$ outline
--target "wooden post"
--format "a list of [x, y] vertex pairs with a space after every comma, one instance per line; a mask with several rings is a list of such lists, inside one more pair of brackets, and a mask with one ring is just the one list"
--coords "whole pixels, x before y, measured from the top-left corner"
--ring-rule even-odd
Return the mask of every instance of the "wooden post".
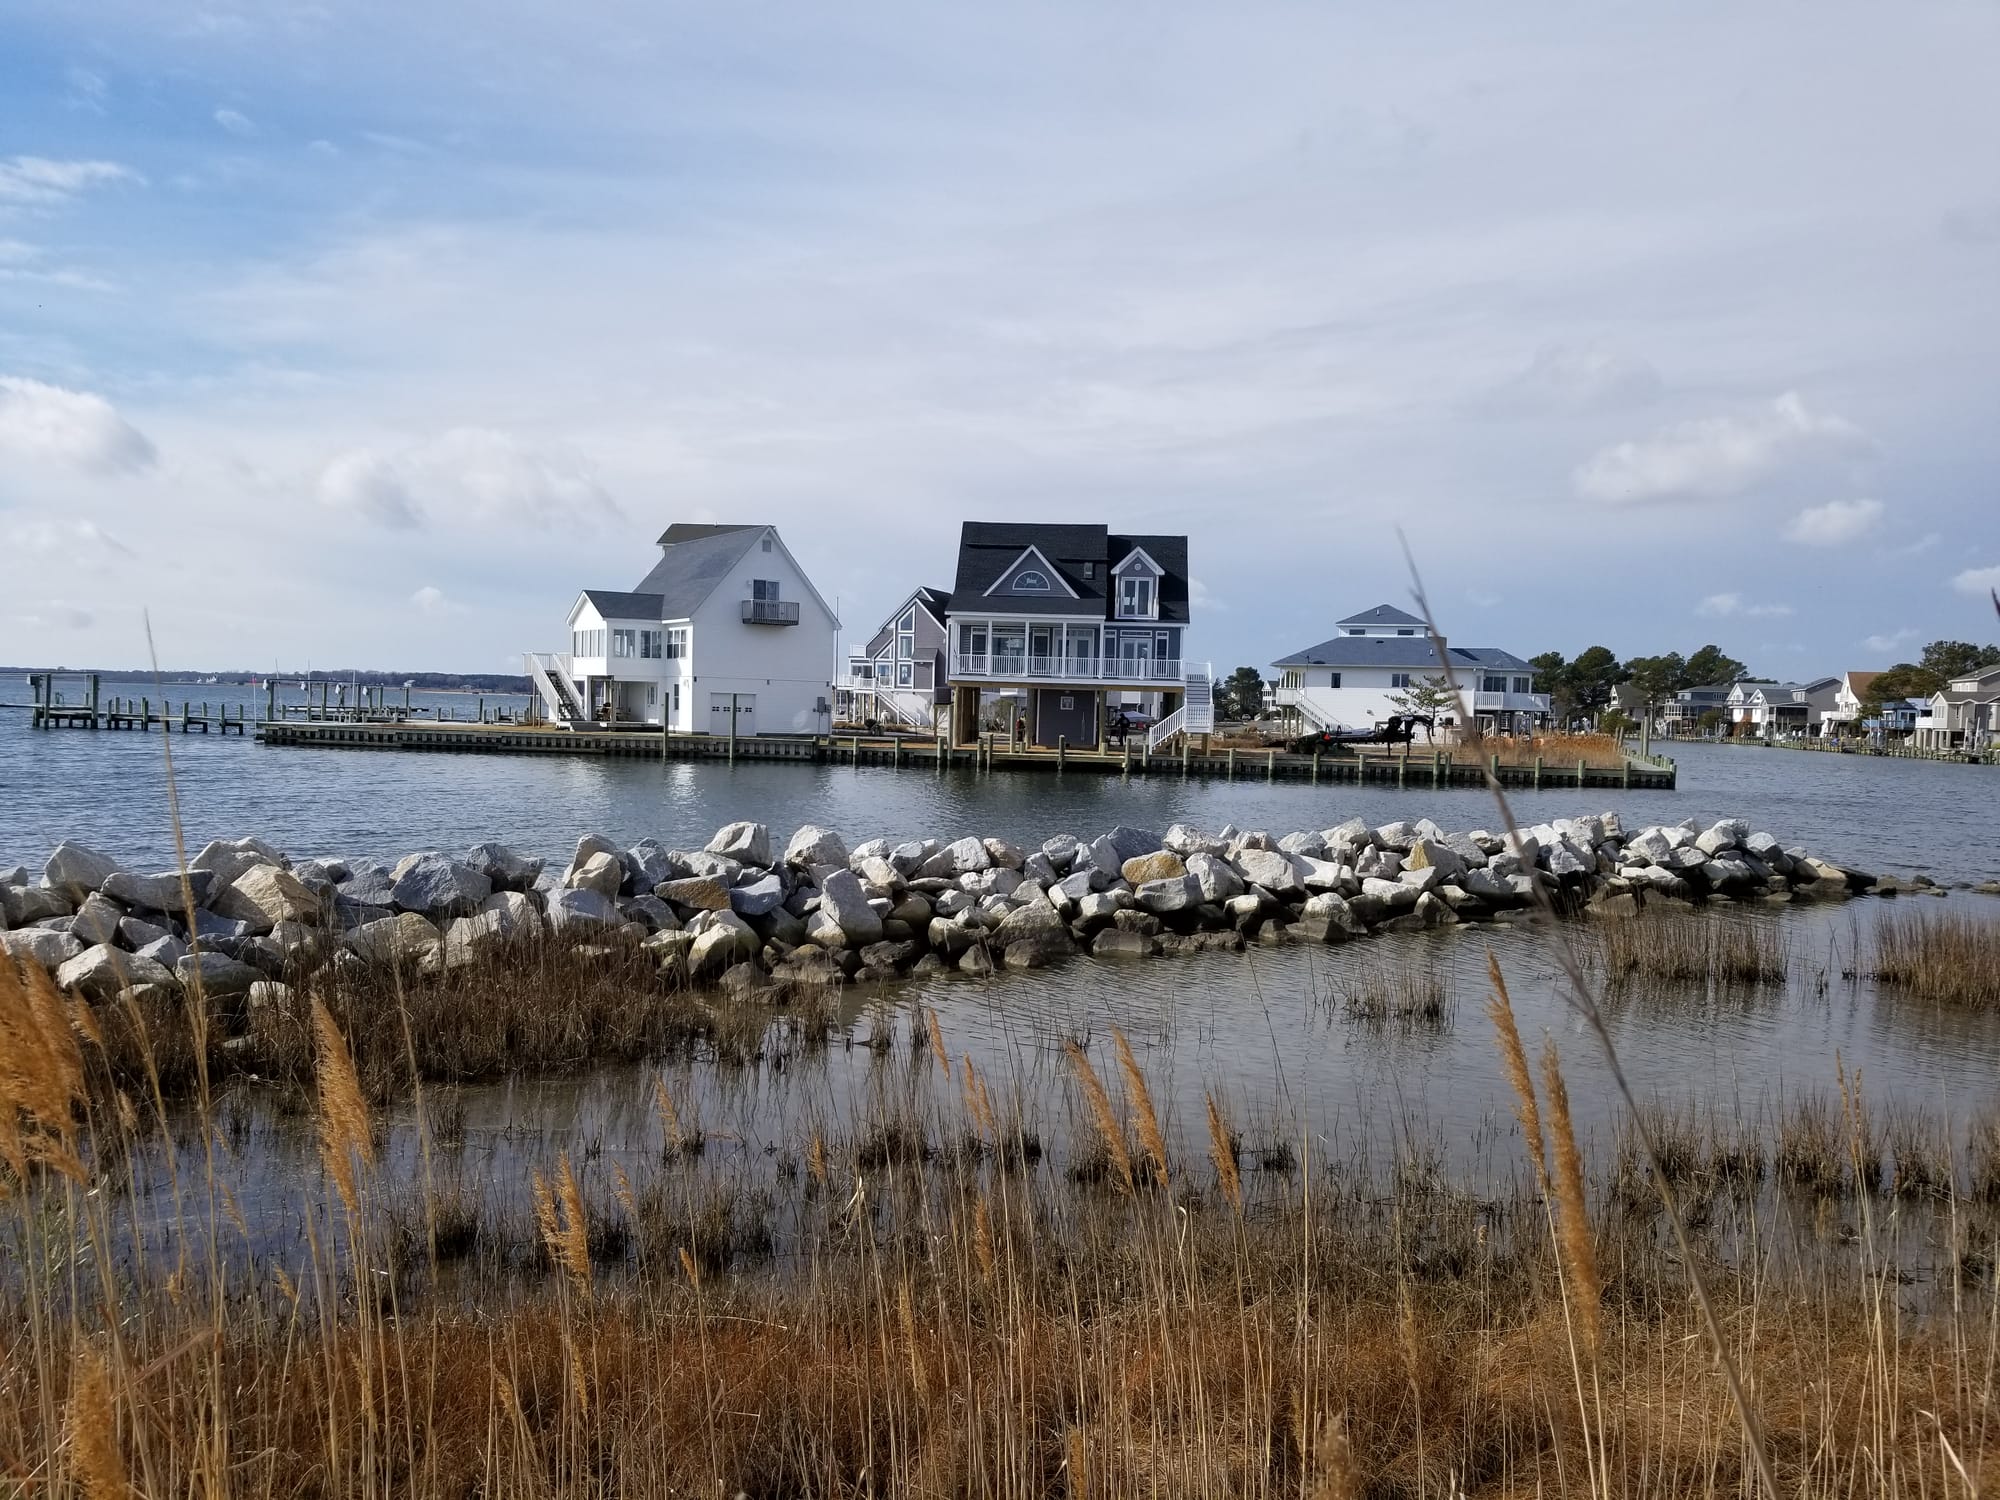
[[1496, 752], [1491, 755], [1490, 773], [1495, 783], [1499, 782], [1500, 764], [1498, 753]]
[[736, 759], [737, 736], [737, 720], [738, 694], [732, 692], [731, 697], [728, 745], [728, 762], [732, 767]]
[[31, 710], [31, 728], [41, 728], [43, 724], [43, 678], [41, 674], [30, 674], [32, 712]]
[[892, 768], [900, 770], [902, 763], [902, 741], [899, 734], [892, 738]]
[[850, 760], [851, 766], [858, 768], [859, 760], [859, 742], [858, 735], [852, 735], [850, 739]]
[[662, 717], [660, 741], [660, 756], [662, 764], [666, 764], [669, 758], [670, 724], [670, 709], [666, 700], [662, 702]]
[[1406, 742], [1404, 755], [1397, 759], [1397, 784], [1399, 788], [1406, 786], [1406, 778], [1408, 763], [1407, 746]]
[[92, 673], [89, 677], [89, 703], [90, 727], [94, 730], [99, 728], [100, 690], [100, 674]]
[[1233, 782], [1236, 757], [1236, 748], [1232, 746], [1227, 751], [1227, 765], [1226, 780]]
[[1319, 777], [1321, 753], [1319, 748], [1316, 744], [1312, 756], [1311, 783], [1314, 787], [1318, 785]]
[[1267, 751], [1267, 784], [1275, 781], [1275, 751]]
[[1122, 757], [1121, 777], [1129, 781], [1132, 767], [1132, 754], [1129, 736], [1121, 745]]
[[[1183, 733], [1181, 747], [1181, 778], [1184, 782], [1188, 776], [1190, 756], [1189, 738]], [[1205, 751], [1205, 764], [1206, 762], [1206, 749]]]
[[1067, 740], [1066, 735], [1059, 734], [1056, 748], [1057, 752], [1057, 767], [1060, 774], [1066, 766]]
[[1536, 791], [1541, 789], [1542, 782], [1543, 760], [1542, 756], [1538, 754], [1534, 759], [1533, 776], [1533, 787]]
[[1577, 764], [1576, 783], [1579, 788], [1585, 785], [1585, 769], [1586, 763], [1584, 758], [1580, 757]]
[[1625, 758], [1623, 766], [1622, 787], [1629, 790], [1631, 783], [1631, 769], [1630, 758]]

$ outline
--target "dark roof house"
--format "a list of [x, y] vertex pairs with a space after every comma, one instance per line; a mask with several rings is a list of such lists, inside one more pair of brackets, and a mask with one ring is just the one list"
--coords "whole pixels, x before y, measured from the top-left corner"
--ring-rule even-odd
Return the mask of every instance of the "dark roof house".
[[[1115, 534], [1098, 525], [966, 522], [962, 529], [956, 580], [947, 608], [953, 615], [1002, 611], [1008, 614], [1115, 619], [1115, 599], [1111, 581], [1118, 567], [1138, 551], [1159, 568], [1158, 622], [1186, 624], [1190, 616], [1186, 536]], [[1038, 578], [1047, 585], [1029, 594], [1018, 586], [1023, 577]]]

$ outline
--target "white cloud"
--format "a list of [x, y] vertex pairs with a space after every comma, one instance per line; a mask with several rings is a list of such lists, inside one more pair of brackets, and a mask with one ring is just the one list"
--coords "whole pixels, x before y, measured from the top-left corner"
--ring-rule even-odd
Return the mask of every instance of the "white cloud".
[[32, 156], [16, 156], [0, 161], [0, 203], [43, 205], [62, 202], [92, 187], [120, 181], [139, 181], [137, 174], [117, 163], [99, 160], [62, 161]]
[[1853, 500], [1836, 500], [1802, 510], [1792, 519], [1785, 532], [1787, 539], [1809, 546], [1824, 547], [1837, 546], [1857, 539], [1873, 529], [1886, 513], [1882, 502], [1872, 499]]
[[416, 590], [411, 597], [411, 602], [420, 613], [433, 618], [465, 613], [465, 606], [447, 598], [439, 588], [427, 585]]
[[1205, 583], [1200, 579], [1191, 577], [1189, 583], [1190, 605], [1193, 610], [1220, 612], [1228, 612], [1228, 605], [1214, 597]]
[[504, 431], [482, 428], [456, 428], [418, 446], [390, 454], [360, 448], [335, 458], [321, 474], [316, 488], [322, 502], [391, 528], [477, 523], [586, 528], [621, 514], [588, 465], [572, 452], [531, 448]]
[[1708, 596], [1702, 599], [1694, 611], [1696, 615], [1708, 618], [1766, 618], [1790, 616], [1796, 612], [1790, 605], [1770, 603], [1760, 604], [1746, 603], [1739, 593], [1727, 592]]
[[1934, 548], [1942, 539], [1941, 533], [1934, 531], [1926, 533], [1909, 543], [1892, 551], [1891, 555], [1900, 556], [1913, 556], [1922, 554]]
[[1975, 595], [1985, 595], [2000, 588], [2000, 565], [1963, 570], [1952, 579], [1952, 586], [1960, 592]]
[[1665, 428], [1646, 439], [1618, 444], [1599, 451], [1573, 472], [1578, 495], [1613, 504], [1673, 498], [1719, 498], [1741, 493], [1802, 456], [1855, 446], [1864, 439], [1859, 429], [1839, 416], [1814, 411], [1796, 392], [1788, 392], [1762, 408], [1734, 415], [1690, 421]]
[[1871, 652], [1886, 654], [1895, 652], [1906, 644], [1914, 642], [1919, 638], [1920, 632], [1913, 628], [1905, 627], [1889, 633], [1869, 635], [1861, 643]]
[[245, 138], [253, 136], [258, 132], [254, 122], [245, 115], [235, 109], [224, 107], [216, 110], [213, 117], [216, 124], [230, 134]]
[[151, 466], [158, 456], [151, 441], [101, 397], [25, 378], [0, 376], [0, 453], [61, 462], [100, 473], [139, 471]]
[[1541, 346], [1525, 368], [1492, 388], [1475, 404], [1494, 415], [1523, 415], [1547, 412], [1570, 413], [1622, 409], [1648, 404], [1659, 396], [1663, 383], [1657, 370], [1644, 360], [1598, 347], [1554, 343]]

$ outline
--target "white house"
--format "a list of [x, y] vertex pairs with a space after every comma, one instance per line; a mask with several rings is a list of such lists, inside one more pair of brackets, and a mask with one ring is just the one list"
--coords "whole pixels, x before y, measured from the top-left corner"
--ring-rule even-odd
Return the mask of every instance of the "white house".
[[1831, 708], [1822, 715], [1820, 730], [1823, 735], [1856, 732], [1863, 718], [1863, 706], [1869, 686], [1882, 674], [1878, 671], [1860, 671], [1850, 670], [1843, 674]]
[[[1428, 678], [1443, 675], [1443, 666], [1422, 620], [1390, 605], [1380, 605], [1337, 622], [1336, 636], [1272, 663], [1280, 678], [1275, 701], [1281, 711], [1292, 711], [1311, 729], [1366, 728], [1405, 711], [1392, 700]], [[1446, 642], [1451, 667], [1477, 726], [1484, 732], [1513, 733], [1528, 731], [1550, 713], [1550, 695], [1534, 691], [1534, 669], [1528, 662], [1502, 649], [1453, 646]]]
[[576, 725], [663, 725], [680, 734], [746, 735], [823, 732], [831, 723], [830, 693], [839, 623], [772, 526], [675, 524], [658, 537], [661, 557], [631, 591], [584, 589], [569, 609], [569, 652], [526, 655], [526, 667], [551, 721]]
[[1731, 734], [1740, 737], [1768, 737], [1817, 733], [1826, 712], [1835, 709], [1842, 678], [1824, 677], [1807, 683], [1775, 682], [1746, 680], [1733, 684], [1727, 700]]

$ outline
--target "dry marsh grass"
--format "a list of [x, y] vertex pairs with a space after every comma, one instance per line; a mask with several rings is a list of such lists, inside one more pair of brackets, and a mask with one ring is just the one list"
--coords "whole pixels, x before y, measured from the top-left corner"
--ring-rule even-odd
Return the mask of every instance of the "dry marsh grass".
[[1735, 919], [1702, 912], [1664, 911], [1606, 920], [1596, 928], [1607, 975], [1615, 984], [1656, 980], [1757, 984], [1784, 982], [1790, 958], [1788, 944], [1774, 922]]
[[1955, 912], [1936, 914], [1900, 910], [1879, 920], [1875, 926], [1873, 978], [1893, 993], [1952, 1006], [1984, 1011], [2000, 1008], [2000, 920], [1984, 915]]

